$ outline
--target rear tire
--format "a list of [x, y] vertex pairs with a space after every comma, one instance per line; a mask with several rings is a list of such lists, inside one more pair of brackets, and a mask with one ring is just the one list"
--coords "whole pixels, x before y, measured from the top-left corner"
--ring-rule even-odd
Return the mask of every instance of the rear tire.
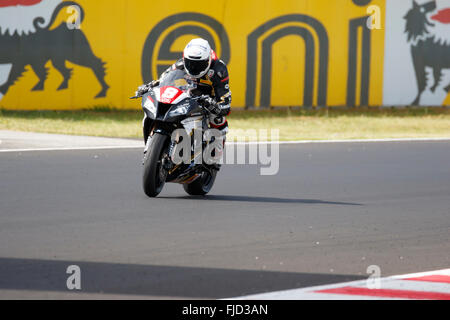
[[216, 170], [212, 170], [212, 175], [209, 171], [205, 171], [201, 174], [203, 175], [193, 182], [189, 184], [184, 184], [183, 187], [186, 192], [190, 195], [196, 196], [200, 195], [201, 196], [208, 194], [211, 190], [214, 184], [217, 175], [217, 171]]
[[164, 135], [156, 133], [151, 139], [150, 145], [149, 149], [144, 161], [143, 182], [143, 187], [145, 194], [149, 197], [157, 197], [163, 189], [165, 183], [165, 179], [167, 175], [162, 167], [162, 160], [166, 146], [166, 143], [169, 138]]

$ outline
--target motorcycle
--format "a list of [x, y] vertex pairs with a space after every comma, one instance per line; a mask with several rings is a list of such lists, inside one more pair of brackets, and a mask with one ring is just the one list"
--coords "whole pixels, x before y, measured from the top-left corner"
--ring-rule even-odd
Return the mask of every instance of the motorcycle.
[[[167, 73], [156, 86], [149, 88], [147, 93], [139, 94], [129, 99], [142, 98], [142, 107], [146, 117], [151, 120], [152, 124], [149, 130], [143, 161], [144, 168], [143, 173], [143, 187], [145, 194], [149, 197], [157, 197], [163, 189], [165, 183], [175, 183], [182, 184], [185, 191], [190, 195], [205, 195], [209, 193], [213, 186], [220, 168], [218, 162], [209, 163], [204, 161], [199, 161], [199, 149], [201, 153], [215, 140], [204, 133], [209, 131], [209, 112], [204, 103], [208, 97], [204, 95], [197, 96], [192, 93], [196, 88], [195, 82], [189, 79], [185, 72], [175, 69]], [[174, 161], [180, 157], [177, 146], [182, 142], [186, 143], [185, 138], [190, 140], [190, 153], [187, 157], [189, 161]], [[200, 139], [194, 131], [202, 132]]]

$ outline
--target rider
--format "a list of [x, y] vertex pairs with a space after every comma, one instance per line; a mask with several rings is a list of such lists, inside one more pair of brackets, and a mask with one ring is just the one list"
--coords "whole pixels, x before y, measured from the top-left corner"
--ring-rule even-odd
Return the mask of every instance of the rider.
[[[183, 57], [180, 59], [161, 75], [161, 79], [170, 71], [175, 69], [184, 70], [189, 78], [196, 82], [197, 88], [191, 92], [195, 95], [206, 95], [210, 97], [201, 103], [211, 112], [210, 123], [210, 127], [220, 130], [225, 140], [226, 135], [228, 132], [228, 123], [225, 117], [230, 114], [231, 94], [229, 83], [229, 76], [226, 64], [221, 60], [219, 60], [207, 41], [203, 39], [195, 39], [190, 41], [184, 50]], [[159, 85], [161, 80], [155, 80], [138, 88], [138, 93], [142, 94], [146, 93], [149, 89]], [[144, 120], [144, 139], [146, 143], [151, 129], [151, 119], [146, 117]]]

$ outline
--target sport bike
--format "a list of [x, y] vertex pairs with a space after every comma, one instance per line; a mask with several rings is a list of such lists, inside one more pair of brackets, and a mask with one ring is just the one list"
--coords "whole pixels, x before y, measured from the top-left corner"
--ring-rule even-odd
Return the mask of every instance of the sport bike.
[[[209, 123], [210, 114], [204, 102], [208, 99], [206, 95], [198, 96], [194, 95], [196, 84], [186, 76], [185, 72], [175, 69], [166, 74], [154, 88], [148, 88], [148, 92], [136, 95], [130, 99], [142, 98], [142, 107], [147, 117], [152, 120], [152, 124], [144, 152], [143, 188], [146, 195], [150, 197], [158, 197], [166, 183], [175, 183], [182, 184], [185, 191], [190, 195], [206, 195], [213, 187], [220, 165], [218, 159], [214, 158], [216, 150], [210, 146], [214, 143], [220, 144], [220, 137], [215, 136], [211, 137], [206, 133], [210, 132]], [[203, 161], [204, 150], [212, 150], [213, 161]], [[187, 144], [188, 148], [179, 148], [180, 143]], [[185, 159], [181, 163], [180, 158]]]

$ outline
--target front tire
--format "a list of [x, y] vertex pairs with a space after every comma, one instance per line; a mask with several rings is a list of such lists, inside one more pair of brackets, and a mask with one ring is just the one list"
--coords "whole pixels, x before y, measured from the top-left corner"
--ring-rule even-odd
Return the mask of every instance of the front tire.
[[165, 155], [165, 151], [167, 144], [168, 137], [164, 135], [156, 133], [152, 138], [149, 149], [144, 161], [143, 183], [143, 187], [145, 194], [149, 197], [157, 197], [163, 189], [167, 175], [167, 173], [163, 167], [162, 162]]
[[211, 172], [207, 171], [203, 172], [201, 177], [200, 177], [193, 182], [189, 184], [184, 184], [183, 187], [186, 192], [190, 195], [197, 196], [203, 196], [209, 193], [211, 190], [214, 184], [216, 178], [217, 172], [216, 170], [211, 170]]

